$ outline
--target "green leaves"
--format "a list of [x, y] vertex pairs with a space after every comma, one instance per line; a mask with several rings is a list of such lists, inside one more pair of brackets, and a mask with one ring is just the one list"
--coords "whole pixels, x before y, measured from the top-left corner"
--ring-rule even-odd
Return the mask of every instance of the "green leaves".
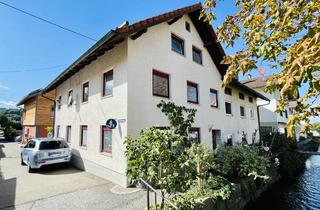
[[[241, 0], [236, 0], [237, 11], [232, 15], [228, 15], [223, 22], [223, 24], [216, 29], [218, 40], [228, 46], [233, 46], [236, 41], [240, 41], [244, 43], [245, 47], [233, 55], [229, 55], [224, 58], [223, 63], [228, 64], [228, 69], [227, 73], [224, 77], [222, 86], [226, 85], [236, 78], [239, 73], [245, 73], [257, 68], [256, 63], [261, 60], [279, 69], [280, 73], [274, 75], [266, 89], [270, 92], [280, 91], [279, 106], [279, 110], [284, 109], [290, 100], [297, 100], [305, 106], [297, 107], [295, 111], [299, 114], [299, 120], [290, 120], [288, 126], [291, 129], [295, 128], [291, 123], [306, 120], [305, 126], [308, 125], [308, 118], [318, 116], [320, 112], [310, 111], [310, 107], [314, 106], [313, 102], [319, 96], [320, 86], [320, 80], [313, 77], [312, 72], [320, 70], [320, 4], [320, 0], [273, 1], [257, 0], [253, 1]], [[216, 5], [216, 0], [205, 0], [202, 15], [206, 20], [212, 20], [212, 11]], [[308, 87], [306, 93], [300, 94], [297, 91], [303, 84]], [[307, 131], [311, 129], [306, 126], [303, 130]], [[288, 134], [292, 136], [293, 130], [289, 131]]]

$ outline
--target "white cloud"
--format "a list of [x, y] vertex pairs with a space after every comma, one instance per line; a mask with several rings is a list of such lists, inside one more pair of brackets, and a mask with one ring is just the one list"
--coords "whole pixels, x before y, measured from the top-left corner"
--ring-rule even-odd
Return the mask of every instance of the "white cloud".
[[0, 90], [1, 88], [4, 89], [8, 90], [9, 88], [6, 86], [0, 84]]
[[18, 107], [16, 106], [17, 102], [8, 100], [9, 101], [4, 100], [0, 100], [0, 107], [11, 108], [13, 108]]

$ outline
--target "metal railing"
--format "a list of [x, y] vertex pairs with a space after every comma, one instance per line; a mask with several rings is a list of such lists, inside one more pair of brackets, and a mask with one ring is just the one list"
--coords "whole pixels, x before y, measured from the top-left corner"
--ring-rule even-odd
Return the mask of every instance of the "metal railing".
[[179, 208], [171, 202], [161, 194], [157, 192], [157, 190], [152, 187], [148, 182], [143, 179], [140, 179], [140, 180], [147, 189], [147, 210], [150, 210], [150, 193], [152, 192], [154, 193], [155, 205], [156, 209], [158, 209], [157, 207], [158, 205], [157, 200], [157, 196], [160, 195], [160, 197], [164, 200], [170, 205], [177, 210], [180, 210], [180, 208]]

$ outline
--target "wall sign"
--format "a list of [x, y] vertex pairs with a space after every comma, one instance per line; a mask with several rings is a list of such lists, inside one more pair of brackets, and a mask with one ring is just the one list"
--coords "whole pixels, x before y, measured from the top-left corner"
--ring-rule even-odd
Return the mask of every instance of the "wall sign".
[[106, 124], [107, 128], [112, 129], [116, 128], [117, 126], [117, 121], [114, 119], [108, 119], [106, 122]]

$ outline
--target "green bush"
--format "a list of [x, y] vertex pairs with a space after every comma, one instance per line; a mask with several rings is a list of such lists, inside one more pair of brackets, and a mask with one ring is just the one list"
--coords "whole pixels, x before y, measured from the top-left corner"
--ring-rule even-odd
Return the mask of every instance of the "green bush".
[[7, 141], [13, 141], [16, 135], [16, 130], [11, 126], [7, 126], [6, 128], [5, 126], [4, 132], [4, 136]]
[[[219, 199], [224, 200], [230, 198], [232, 191], [232, 184], [228, 180], [223, 177], [219, 176], [210, 176], [206, 181], [205, 187], [198, 187], [196, 184], [184, 193], [178, 194], [172, 197], [169, 201], [180, 209], [187, 210], [197, 209], [197, 210], [206, 208], [205, 201], [210, 200], [213, 202]], [[167, 201], [165, 204], [165, 209], [174, 209]]]
[[218, 168], [227, 178], [234, 179], [245, 177], [252, 175], [256, 178], [258, 177], [263, 178], [267, 178], [268, 169], [270, 166], [270, 160], [265, 156], [259, 154], [259, 150], [255, 147], [251, 147], [239, 145], [236, 145], [231, 147], [225, 146], [227, 147], [220, 147], [217, 152], [217, 156]]

